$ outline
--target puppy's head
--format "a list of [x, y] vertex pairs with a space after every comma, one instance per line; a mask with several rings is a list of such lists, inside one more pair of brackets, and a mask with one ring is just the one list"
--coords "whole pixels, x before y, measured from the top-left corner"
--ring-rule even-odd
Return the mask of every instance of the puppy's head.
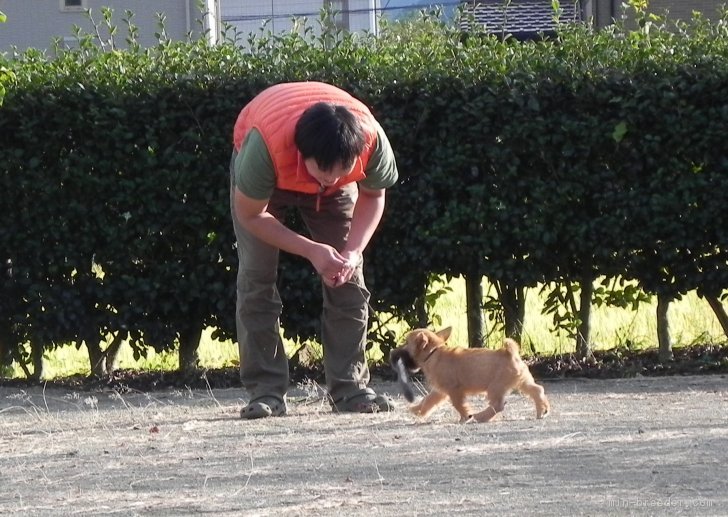
[[426, 329], [416, 329], [408, 333], [405, 337], [404, 344], [390, 353], [390, 359], [392, 366], [396, 365], [397, 360], [401, 360], [407, 370], [412, 373], [419, 371], [422, 365], [437, 348], [444, 346], [451, 333], [451, 326], [436, 332]]

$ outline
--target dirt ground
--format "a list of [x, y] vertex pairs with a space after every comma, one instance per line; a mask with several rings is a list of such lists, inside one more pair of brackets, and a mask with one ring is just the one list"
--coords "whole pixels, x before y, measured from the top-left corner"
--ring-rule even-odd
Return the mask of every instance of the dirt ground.
[[332, 415], [317, 384], [306, 383], [292, 390], [287, 417], [243, 422], [237, 414], [247, 396], [241, 389], [159, 391], [147, 393], [0, 387], [0, 515], [193, 515], [197, 514], [266, 516], [435, 515], [728, 515], [728, 390], [725, 374], [612, 380], [565, 380], [544, 382], [553, 410], [547, 419], [536, 421], [531, 403], [516, 393], [510, 397], [502, 419], [490, 424], [457, 424], [453, 408], [444, 405], [428, 421], [420, 422], [405, 411], [406, 404], [395, 384], [375, 380], [373, 388], [396, 395], [398, 411], [371, 415]]

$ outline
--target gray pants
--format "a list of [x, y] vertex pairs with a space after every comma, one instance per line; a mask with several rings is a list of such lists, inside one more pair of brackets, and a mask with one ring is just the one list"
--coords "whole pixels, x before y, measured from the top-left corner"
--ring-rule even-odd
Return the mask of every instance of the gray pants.
[[[268, 394], [283, 398], [289, 386], [289, 366], [280, 334], [279, 321], [282, 305], [276, 284], [278, 268], [279, 249], [265, 243], [242, 228], [235, 217], [232, 201], [235, 188], [231, 180], [231, 207], [238, 252], [236, 320], [241, 379], [252, 400]], [[361, 264], [349, 282], [339, 287], [331, 288], [321, 283], [323, 290], [323, 307], [321, 323], [321, 339], [327, 388], [331, 397], [336, 400], [364, 389], [369, 381], [369, 371], [365, 358], [365, 349], [368, 324], [368, 304], [370, 293], [365, 287]], [[331, 245], [338, 250], [343, 249], [349, 232], [357, 190], [356, 184], [350, 184], [332, 195], [322, 197], [316, 211], [316, 195], [312, 195], [276, 189], [269, 202], [268, 211], [280, 221], [284, 221], [285, 210], [292, 207], [298, 210], [313, 240]]]

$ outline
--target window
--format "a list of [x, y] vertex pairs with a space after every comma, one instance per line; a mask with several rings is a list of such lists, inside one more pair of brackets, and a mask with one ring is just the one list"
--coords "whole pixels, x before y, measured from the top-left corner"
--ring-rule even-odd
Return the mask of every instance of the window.
[[86, 8], [86, 0], [60, 0], [60, 11], [80, 11]]

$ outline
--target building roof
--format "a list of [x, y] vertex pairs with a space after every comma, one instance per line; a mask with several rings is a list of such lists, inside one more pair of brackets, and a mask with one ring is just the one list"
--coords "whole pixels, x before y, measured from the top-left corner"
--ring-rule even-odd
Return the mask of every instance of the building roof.
[[[551, 0], [471, 0], [463, 3], [465, 16], [461, 26], [464, 30], [470, 29], [468, 15], [471, 14], [475, 22], [485, 27], [486, 31], [493, 34], [504, 35], [510, 34], [518, 39], [531, 39], [537, 37], [541, 34], [553, 34], [555, 30], [554, 12]], [[580, 21], [582, 18], [578, 0], [562, 0], [560, 4], [561, 14], [559, 18], [561, 23]]]

